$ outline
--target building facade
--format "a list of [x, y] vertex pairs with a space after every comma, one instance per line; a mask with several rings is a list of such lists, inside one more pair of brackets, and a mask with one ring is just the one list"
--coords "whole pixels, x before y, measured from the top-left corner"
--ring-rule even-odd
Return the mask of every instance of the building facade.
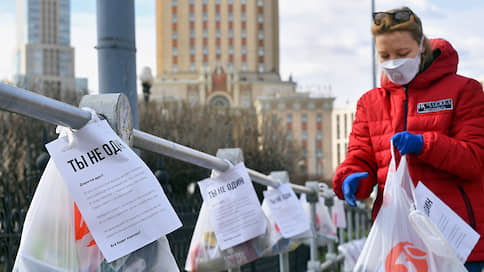
[[157, 72], [151, 92], [152, 99], [183, 100], [195, 103], [219, 106], [244, 107], [252, 106], [257, 97], [277, 94], [282, 95], [294, 93], [296, 84], [290, 80], [282, 81], [279, 74], [278, 0], [156, 0], [157, 50]]
[[259, 97], [256, 106], [259, 116], [271, 116], [263, 120], [277, 120], [285, 130], [287, 138], [301, 147], [302, 156], [300, 165], [302, 165], [309, 177], [321, 179], [328, 181], [332, 179], [333, 172], [332, 157], [332, 114], [334, 98], [313, 98], [307, 94], [299, 93], [291, 96], [279, 97]]
[[356, 104], [347, 104], [343, 106], [334, 107], [331, 118], [332, 120], [331, 136], [332, 140], [331, 152], [332, 156], [332, 170], [333, 175], [339, 165], [344, 160], [347, 153], [349, 140], [349, 136], [351, 132], [352, 125], [355, 117], [356, 109]]
[[[74, 49], [70, 44], [70, 0], [17, 0], [16, 4], [17, 26], [17, 47], [15, 59], [16, 65], [16, 74], [15, 79], [16, 83], [25, 87], [40, 90], [50, 90], [59, 91], [76, 89], [76, 85], [74, 63]], [[77, 82], [85, 83], [86, 79]]]

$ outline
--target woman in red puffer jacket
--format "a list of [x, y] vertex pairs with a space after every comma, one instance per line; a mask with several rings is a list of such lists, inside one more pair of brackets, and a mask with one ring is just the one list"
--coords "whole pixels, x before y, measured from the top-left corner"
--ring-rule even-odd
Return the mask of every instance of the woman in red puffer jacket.
[[374, 219], [381, 206], [387, 171], [391, 157], [390, 144], [391, 138], [402, 155], [407, 154], [410, 175], [415, 183], [421, 181], [464, 220], [482, 236], [467, 260], [466, 267], [471, 271], [482, 271], [481, 262], [484, 257], [484, 94], [480, 83], [472, 79], [457, 75], [458, 54], [448, 41], [440, 39], [428, 39], [424, 36], [420, 19], [407, 7], [386, 12], [375, 13], [372, 29], [378, 55], [382, 69], [381, 88], [375, 88], [364, 94], [358, 101], [356, 114], [349, 141], [348, 153], [344, 161], [337, 169], [333, 182], [333, 188], [339, 198], [344, 199], [351, 205], [355, 205], [355, 200], [368, 198], [375, 184], [378, 190], [373, 212]]

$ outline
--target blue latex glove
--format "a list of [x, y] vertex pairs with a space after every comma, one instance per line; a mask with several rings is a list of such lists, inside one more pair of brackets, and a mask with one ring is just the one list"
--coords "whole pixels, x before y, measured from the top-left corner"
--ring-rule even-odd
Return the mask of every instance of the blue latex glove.
[[343, 194], [347, 203], [351, 206], [356, 206], [356, 200], [355, 195], [360, 179], [365, 178], [369, 176], [368, 172], [359, 172], [351, 174], [344, 179], [342, 187]]
[[409, 153], [420, 154], [421, 150], [423, 146], [423, 136], [419, 134], [413, 134], [406, 131], [402, 132], [400, 132], [395, 134], [391, 139], [393, 142], [394, 146], [398, 148], [400, 152], [401, 156]]

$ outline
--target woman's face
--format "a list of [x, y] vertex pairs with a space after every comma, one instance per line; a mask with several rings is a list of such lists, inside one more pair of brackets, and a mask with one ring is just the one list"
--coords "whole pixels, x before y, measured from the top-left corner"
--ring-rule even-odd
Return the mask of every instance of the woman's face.
[[375, 44], [378, 56], [380, 63], [389, 60], [397, 59], [402, 58], [414, 58], [418, 53], [419, 45], [411, 36], [410, 32], [406, 31], [396, 31], [394, 32], [380, 34], [375, 37]]

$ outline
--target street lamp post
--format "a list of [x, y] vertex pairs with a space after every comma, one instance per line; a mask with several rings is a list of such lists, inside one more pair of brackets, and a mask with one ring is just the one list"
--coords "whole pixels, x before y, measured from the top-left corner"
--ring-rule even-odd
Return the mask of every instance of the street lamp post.
[[150, 67], [144, 67], [141, 74], [139, 78], [140, 78], [142, 85], [143, 92], [144, 98], [145, 103], [148, 103], [150, 94], [151, 94], [150, 90], [152, 86], [153, 82], [153, 76]]

